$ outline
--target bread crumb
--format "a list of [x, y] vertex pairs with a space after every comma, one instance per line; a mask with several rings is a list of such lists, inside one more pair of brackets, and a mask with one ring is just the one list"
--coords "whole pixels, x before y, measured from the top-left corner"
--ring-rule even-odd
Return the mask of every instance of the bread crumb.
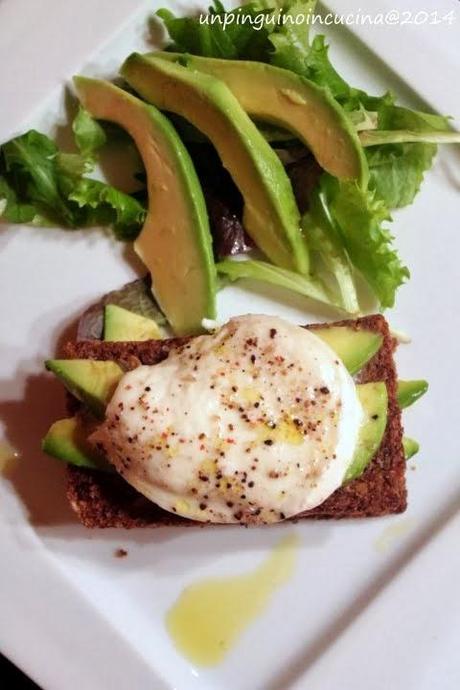
[[123, 558], [127, 556], [128, 555], [128, 551], [122, 548], [119, 548], [114, 551], [114, 557], [119, 558]]

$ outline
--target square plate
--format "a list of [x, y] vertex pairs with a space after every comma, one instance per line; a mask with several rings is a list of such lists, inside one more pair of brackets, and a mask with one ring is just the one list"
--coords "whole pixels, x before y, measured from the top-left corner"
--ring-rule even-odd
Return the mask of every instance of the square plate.
[[[460, 679], [457, 644], [460, 633], [459, 577], [460, 473], [458, 462], [458, 338], [460, 334], [460, 312], [458, 308], [458, 258], [460, 254], [458, 149], [442, 150], [414, 206], [394, 214], [394, 231], [402, 256], [412, 270], [412, 280], [400, 290], [397, 308], [387, 315], [394, 327], [409, 332], [414, 341], [397, 353], [402, 378], [427, 377], [431, 390], [421, 405], [405, 414], [408, 433], [420, 440], [422, 451], [408, 471], [409, 509], [405, 515], [364, 521], [314, 522], [268, 529], [185, 530], [175, 529], [89, 532], [78, 524], [64, 500], [64, 469], [39, 451], [40, 440], [50, 423], [63, 414], [63, 394], [59, 384], [43, 373], [43, 363], [83, 309], [106, 292], [133, 278], [141, 268], [129, 250], [101, 231], [64, 232], [59, 230], [1, 226], [0, 233], [0, 416], [3, 432], [22, 457], [0, 480], [0, 533], [3, 555], [0, 571], [1, 649], [46, 689], [152, 689], [255, 690], [320, 689], [352, 686], [357, 690], [388, 688], [458, 688]], [[151, 46], [146, 19], [158, 4], [136, 0], [100, 0], [96, 3], [52, 0], [31, 4], [26, 0], [0, 0], [0, 82], [7, 96], [0, 112], [0, 141], [31, 126], [65, 135], [67, 99], [62, 84], [76, 72], [110, 76], [130, 50]], [[186, 585], [207, 576], [245, 572], [258, 564], [281, 537], [295, 531], [301, 543], [296, 571], [290, 582], [276, 593], [264, 614], [247, 630], [222, 664], [210, 670], [194, 667], [176, 651], [165, 630], [164, 615]], [[408, 67], [412, 32], [405, 35], [403, 74], [411, 88], [393, 71], [396, 50], [391, 29], [381, 28], [378, 57], [365, 46], [369, 33], [356, 37], [342, 26], [329, 29], [334, 59], [349, 80], [377, 93], [392, 87], [402, 101], [419, 108], [422, 99], [438, 103], [437, 85]], [[219, 318], [246, 312], [276, 313], [299, 323], [321, 319], [302, 299], [277, 292], [230, 286], [219, 295]], [[458, 24], [442, 36], [449, 53], [459, 43]], [[448, 108], [460, 114], [458, 89]], [[128, 550], [126, 559], [113, 558], [116, 548]]]

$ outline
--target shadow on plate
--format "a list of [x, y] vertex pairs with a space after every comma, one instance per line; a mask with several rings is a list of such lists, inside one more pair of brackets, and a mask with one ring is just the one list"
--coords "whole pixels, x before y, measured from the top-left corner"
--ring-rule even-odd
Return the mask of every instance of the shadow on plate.
[[75, 141], [72, 128], [72, 123], [78, 112], [79, 106], [78, 100], [72, 92], [69, 86], [65, 86], [64, 91], [64, 106], [65, 116], [54, 129], [54, 138], [58, 147], [62, 150], [71, 153], [78, 153], [78, 150]]
[[[18, 458], [4, 471], [4, 477], [10, 481], [28, 513], [30, 523], [35, 526], [46, 525], [56, 525], [78, 522], [65, 497], [65, 466], [41, 453], [41, 440], [52, 423], [65, 415], [65, 405], [62, 385], [45, 373], [28, 376], [25, 380], [24, 392], [20, 400], [8, 400], [0, 402], [0, 417], [4, 425], [6, 437], [9, 443], [18, 454]], [[76, 326], [74, 321], [63, 332], [58, 341], [57, 352], [64, 341], [74, 337]], [[21, 378], [20, 369], [14, 379]], [[7, 389], [9, 383], [2, 382]]]
[[64, 416], [63, 412], [64, 406], [62, 386], [44, 374], [27, 378], [23, 400], [4, 401], [0, 403], [0, 416], [6, 428], [7, 440], [20, 457], [4, 472], [4, 476], [10, 481], [27, 510], [30, 523], [35, 526], [68, 523], [76, 521], [65, 496], [65, 469], [63, 465], [44, 455], [40, 450], [40, 442], [50, 425], [57, 419]]
[[440, 168], [446, 181], [449, 183], [453, 190], [460, 192], [460, 176], [459, 172], [458, 163], [460, 163], [460, 145], [456, 149], [455, 153], [457, 160], [455, 165], [453, 159], [453, 152], [450, 158], [444, 157], [440, 158]]

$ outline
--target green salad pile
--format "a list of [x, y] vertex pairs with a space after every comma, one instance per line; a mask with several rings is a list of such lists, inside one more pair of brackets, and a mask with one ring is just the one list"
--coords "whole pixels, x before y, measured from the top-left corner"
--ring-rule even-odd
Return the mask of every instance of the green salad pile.
[[[412, 204], [427, 171], [432, 166], [438, 143], [459, 142], [460, 136], [450, 129], [448, 117], [411, 110], [397, 105], [391, 92], [376, 97], [348, 84], [331, 63], [324, 35], [313, 35], [308, 21], [296, 22], [298, 16], [309, 17], [315, 10], [315, 0], [256, 0], [229, 13], [265, 18], [264, 22], [203, 21], [202, 17], [177, 17], [166, 8], [157, 12], [169, 35], [168, 52], [184, 55], [178, 62], [186, 69], [194, 69], [187, 56], [199, 56], [212, 59], [256, 62], [286, 70], [304, 79], [303, 84], [323, 94], [352, 133], [362, 159], [363, 174], [359, 180], [333, 176], [296, 136], [273, 123], [254, 121], [283, 165], [292, 184], [301, 218], [300, 230], [310, 258], [307, 272], [292, 270], [260, 254], [244, 224], [241, 195], [219, 159], [210, 141], [177, 115], [169, 116], [195, 164], [208, 208], [217, 272], [230, 280], [248, 277], [291, 289], [350, 314], [361, 313], [357, 287], [364, 281], [381, 310], [393, 306], [398, 288], [409, 278], [409, 270], [399, 258], [389, 226], [392, 210]], [[110, 226], [118, 240], [135, 241], [145, 223], [148, 203], [145, 170], [136, 169], [137, 191], [131, 194], [95, 178], [94, 173], [101, 152], [119, 133], [115, 128], [102, 125], [81, 107], [72, 124], [76, 147], [73, 152], [63, 152], [51, 138], [32, 129], [0, 146], [0, 216], [9, 223], [75, 228]], [[210, 18], [227, 14], [220, 0], [209, 9]], [[245, 253], [246, 261], [230, 258]], [[282, 13], [284, 22], [272, 21]]]

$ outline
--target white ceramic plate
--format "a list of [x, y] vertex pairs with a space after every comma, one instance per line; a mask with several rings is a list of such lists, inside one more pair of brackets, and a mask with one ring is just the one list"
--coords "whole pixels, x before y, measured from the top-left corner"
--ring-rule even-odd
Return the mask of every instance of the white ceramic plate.
[[[138, 267], [130, 254], [101, 232], [68, 232], [17, 227], [0, 228], [0, 416], [4, 433], [22, 455], [13, 472], [1, 480], [0, 648], [47, 690], [77, 689], [282, 690], [293, 687], [323, 690], [327, 688], [447, 690], [459, 687], [458, 639], [460, 634], [459, 557], [458, 354], [460, 323], [458, 304], [458, 264], [460, 255], [458, 150], [443, 150], [415, 205], [395, 215], [394, 229], [401, 254], [413, 270], [411, 282], [400, 291], [397, 309], [387, 315], [394, 326], [411, 334], [414, 343], [399, 350], [398, 359], [402, 377], [427, 377], [432, 387], [423, 402], [405, 415], [408, 433], [420, 440], [422, 449], [408, 476], [410, 507], [405, 515], [374, 520], [312, 523], [261, 530], [151, 530], [89, 532], [76, 523], [63, 497], [64, 468], [39, 453], [40, 439], [49, 424], [63, 412], [63, 394], [59, 385], [43, 373], [42, 361], [52, 353], [60, 334], [86, 306], [105, 292], [133, 278]], [[65, 120], [63, 84], [74, 72], [109, 74], [132, 48], [142, 49], [147, 36], [145, 19], [157, 3], [134, 0], [40, 0], [0, 0], [0, 82], [2, 90], [0, 141], [30, 126], [48, 129]], [[206, 576], [244, 572], [258, 564], [283, 534], [297, 532], [302, 545], [294, 578], [276, 593], [266, 612], [250, 627], [222, 664], [211, 670], [197, 669], [177, 653], [164, 628], [164, 614], [186, 585]], [[406, 103], [418, 105], [416, 92], [438, 104], [439, 85], [419, 67], [417, 32], [395, 33], [390, 26], [378, 41], [361, 32], [363, 40], [378, 44], [378, 58], [346, 29], [333, 28], [333, 54], [348, 79], [377, 93], [391, 86]], [[300, 323], [316, 317], [300, 299], [229, 287], [220, 296], [220, 317], [254, 310], [277, 313]], [[460, 39], [458, 23], [442, 34], [446, 62], [433, 50], [433, 59], [446, 66]], [[387, 49], [392, 67], [400, 47], [405, 49], [401, 69], [412, 90], [385, 63]], [[457, 81], [452, 81], [448, 99], [439, 104], [460, 114]], [[129, 552], [125, 559], [114, 559], [114, 550], [121, 546]], [[412, 44], [417, 66], [410, 66]]]

